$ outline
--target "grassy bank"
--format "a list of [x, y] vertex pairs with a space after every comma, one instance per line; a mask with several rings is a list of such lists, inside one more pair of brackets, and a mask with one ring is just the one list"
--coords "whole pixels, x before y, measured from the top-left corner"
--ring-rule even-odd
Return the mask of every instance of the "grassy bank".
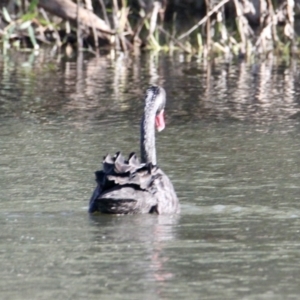
[[158, 51], [171, 51], [178, 50], [191, 54], [207, 57], [218, 55], [244, 57], [276, 55], [298, 55], [299, 39], [295, 31], [299, 8], [293, 0], [274, 1], [268, 0], [229, 0], [215, 1], [211, 0], [179, 1], [135, 1], [117, 0], [109, 1], [99, 0], [95, 1], [47, 0], [4, 0], [1, 5], [0, 24], [0, 36], [3, 54], [11, 48], [37, 50], [43, 45], [50, 45], [54, 52], [65, 52], [70, 55], [76, 50], [84, 50], [98, 54], [100, 49], [112, 49], [125, 52], [137, 52], [143, 49], [152, 49]]

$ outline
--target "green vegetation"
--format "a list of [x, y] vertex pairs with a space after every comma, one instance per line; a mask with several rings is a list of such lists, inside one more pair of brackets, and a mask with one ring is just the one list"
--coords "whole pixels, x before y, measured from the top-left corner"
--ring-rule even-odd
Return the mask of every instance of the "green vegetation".
[[4, 0], [0, 6], [0, 37], [2, 48], [2, 53], [6, 53], [12, 47], [20, 50], [29, 49], [38, 50], [42, 44], [50, 45], [56, 51], [66, 51], [69, 55], [75, 50], [86, 50], [97, 54], [99, 48], [113, 49], [125, 52], [135, 52], [141, 49], [152, 49], [158, 51], [169, 51], [178, 50], [188, 53], [206, 57], [217, 55], [246, 57], [261, 56], [267, 56], [271, 54], [286, 56], [298, 54], [299, 39], [296, 32], [299, 8], [294, 0], [226, 0], [218, 1], [210, 0], [178, 1], [174, 0], [156, 1], [137, 1], [115, 0], [111, 1], [97, 0], [76, 0]]

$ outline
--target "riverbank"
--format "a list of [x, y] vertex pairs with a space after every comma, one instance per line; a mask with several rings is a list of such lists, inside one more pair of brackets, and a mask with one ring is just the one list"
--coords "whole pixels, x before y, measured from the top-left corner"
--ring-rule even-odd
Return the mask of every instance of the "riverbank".
[[50, 45], [54, 52], [70, 53], [83, 50], [98, 54], [100, 49], [115, 50], [125, 52], [138, 52], [145, 49], [168, 52], [178, 50], [186, 53], [203, 57], [221, 56], [230, 57], [248, 58], [259, 56], [278, 55], [282, 56], [299, 55], [299, 41], [296, 32], [299, 9], [297, 1], [249, 0], [245, 1], [233, 0], [225, 0], [217, 2], [210, 0], [186, 1], [184, 5], [177, 1], [111, 1], [106, 5], [104, 0], [94, 1], [79, 1], [75, 3], [70, 0], [60, 0], [21, 1], [20, 5], [10, 0], [6, 0], [1, 4], [0, 37], [3, 53], [7, 52], [10, 48], [38, 50], [42, 45]]

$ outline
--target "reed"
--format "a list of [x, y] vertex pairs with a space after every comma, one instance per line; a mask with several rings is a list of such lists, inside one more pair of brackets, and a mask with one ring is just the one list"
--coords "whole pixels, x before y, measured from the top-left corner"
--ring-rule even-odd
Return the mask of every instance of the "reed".
[[[192, 1], [180, 7], [176, 5], [179, 1], [145, 1], [115, 0], [111, 1], [97, 0], [38, 0], [24, 0], [20, 1], [6, 0], [1, 8], [1, 19], [0, 36], [3, 54], [13, 47], [20, 50], [31, 49], [38, 51], [41, 44], [49, 44], [58, 51], [70, 47], [78, 51], [87, 50], [97, 54], [99, 48], [105, 47], [124, 52], [131, 52], [137, 49], [152, 49], [156, 51], [172, 51], [176, 50], [199, 56], [212, 56], [219, 55], [245, 57], [262, 56], [273, 54], [297, 55], [299, 43], [295, 29], [298, 10], [294, 0], [273, 1], [267, 0], [254, 1], [250, 0], [228, 0], [216, 1], [212, 0]], [[192, 6], [198, 12], [193, 14]]]

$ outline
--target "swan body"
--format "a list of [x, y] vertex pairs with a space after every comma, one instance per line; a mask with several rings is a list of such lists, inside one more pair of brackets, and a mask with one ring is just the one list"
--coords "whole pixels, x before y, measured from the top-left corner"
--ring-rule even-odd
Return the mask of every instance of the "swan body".
[[90, 200], [89, 212], [93, 213], [98, 211], [103, 213], [120, 214], [154, 213], [161, 214], [172, 214], [180, 212], [179, 202], [172, 184], [170, 180], [167, 176], [156, 164], [155, 133], [155, 126], [159, 132], [165, 128], [163, 113], [166, 99], [164, 88], [153, 86], [146, 91], [144, 112], [141, 123], [141, 137], [140, 141], [142, 162], [140, 162], [135, 153], [131, 153], [126, 160], [119, 151], [113, 156], [107, 155], [103, 161], [103, 170], [95, 172], [96, 178], [97, 186]]

